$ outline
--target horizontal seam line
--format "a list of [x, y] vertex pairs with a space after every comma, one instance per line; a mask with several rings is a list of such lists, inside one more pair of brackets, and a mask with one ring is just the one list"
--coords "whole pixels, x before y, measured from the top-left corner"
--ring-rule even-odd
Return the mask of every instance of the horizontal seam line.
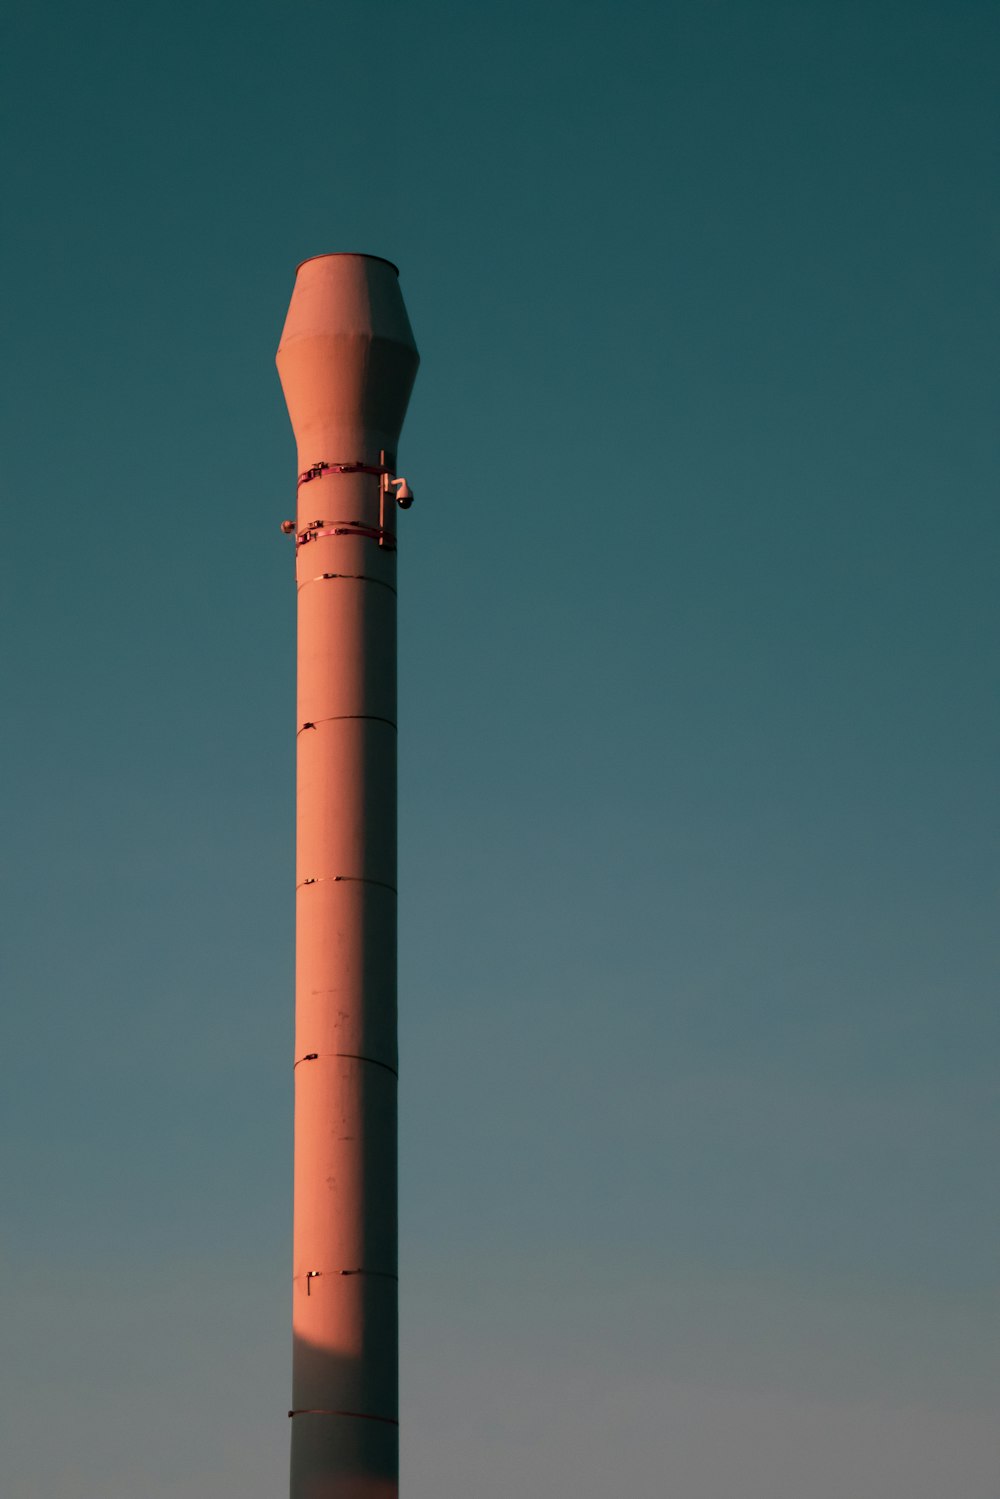
[[293, 1282], [304, 1279], [321, 1278], [325, 1275], [333, 1277], [348, 1277], [356, 1275], [364, 1275], [398, 1281], [398, 1275], [393, 1272], [385, 1272], [358, 1267], [354, 1269], [347, 1269], [324, 1271], [313, 1271], [293, 1276]]
[[333, 1053], [321, 1053], [307, 1054], [294, 1062], [293, 1070], [306, 1060], [317, 1060], [327, 1057], [343, 1058], [361, 1061], [385, 1069], [398, 1079], [398, 1073], [397, 1069], [386, 1063], [374, 1058], [358, 1054], [335, 1052]]
[[398, 895], [398, 891], [396, 887], [386, 882], [364, 877], [354, 877], [338, 875], [336, 876], [311, 878], [299, 883], [295, 887], [297, 891], [311, 885], [326, 882], [343, 882], [366, 883], [386, 889]]
[[292, 1417], [303, 1414], [322, 1414], [380, 1422], [398, 1427], [399, 1423], [398, 1419], [367, 1413], [363, 1413], [344, 1410], [334, 1410], [318, 1408], [304, 1408], [289, 1411], [287, 1416]]
[[307, 721], [297, 729], [297, 736], [305, 731], [306, 727], [313, 728], [322, 723], [338, 721], [371, 721], [380, 722], [392, 727], [398, 731], [398, 726], [396, 722], [380, 715], [358, 714], [333, 715], [313, 721]]
[[331, 573], [325, 573], [301, 581], [296, 586], [300, 590], [312, 582], [334, 580], [339, 579], [344, 580], [367, 581], [384, 587], [398, 597], [398, 592], [395, 586], [383, 580], [370, 575]]

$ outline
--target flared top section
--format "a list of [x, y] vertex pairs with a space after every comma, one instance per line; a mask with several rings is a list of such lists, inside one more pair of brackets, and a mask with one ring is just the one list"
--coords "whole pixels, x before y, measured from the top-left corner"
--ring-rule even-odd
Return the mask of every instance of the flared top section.
[[382, 450], [390, 467], [394, 465], [398, 440], [419, 360], [394, 266], [386, 260], [361, 254], [331, 254], [311, 258], [300, 265], [277, 355], [277, 366], [298, 447], [298, 465], [301, 472], [318, 463], [376, 463]]

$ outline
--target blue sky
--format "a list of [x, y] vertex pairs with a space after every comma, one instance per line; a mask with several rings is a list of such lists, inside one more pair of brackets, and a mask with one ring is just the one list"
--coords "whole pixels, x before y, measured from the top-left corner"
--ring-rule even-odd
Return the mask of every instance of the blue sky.
[[272, 361], [298, 260], [326, 249], [363, 249], [395, 259], [423, 359], [399, 454], [418, 499], [400, 527], [402, 1474], [407, 1497], [709, 1499], [995, 1499], [997, 1219], [996, 798], [996, 8], [976, 3], [394, 4], [9, 4], [0, 36], [5, 186], [4, 626], [4, 863], [2, 1492], [16, 1499], [270, 1499], [287, 1487], [294, 660], [291, 554], [277, 527], [292, 505], [296, 457]]

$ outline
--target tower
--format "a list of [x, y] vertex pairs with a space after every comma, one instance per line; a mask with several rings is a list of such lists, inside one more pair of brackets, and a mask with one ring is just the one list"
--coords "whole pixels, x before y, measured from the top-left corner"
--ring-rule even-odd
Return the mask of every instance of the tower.
[[396, 510], [411, 503], [409, 487], [395, 476], [396, 447], [419, 360], [393, 265], [376, 256], [339, 254], [314, 257], [300, 265], [276, 361], [298, 448], [298, 517], [283, 527], [295, 536], [298, 608], [295, 1101], [291, 1499], [394, 1499], [398, 1492], [396, 878]]

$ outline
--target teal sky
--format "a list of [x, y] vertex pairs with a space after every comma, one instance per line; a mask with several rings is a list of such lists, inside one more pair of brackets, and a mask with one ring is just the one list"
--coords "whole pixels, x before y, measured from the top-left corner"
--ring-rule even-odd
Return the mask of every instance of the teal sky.
[[997, 920], [997, 75], [1000, 11], [972, 0], [469, 4], [8, 2], [0, 34], [4, 210], [4, 775], [0, 1491], [9, 1499], [262, 1499], [285, 1493], [288, 1446], [294, 669], [292, 553], [277, 527], [294, 502], [295, 451], [272, 361], [299, 259], [329, 249], [365, 250], [396, 260], [423, 360], [399, 455], [418, 502], [401, 522], [402, 1479], [405, 1499], [944, 1499], [995, 1499], [998, 1491]]

